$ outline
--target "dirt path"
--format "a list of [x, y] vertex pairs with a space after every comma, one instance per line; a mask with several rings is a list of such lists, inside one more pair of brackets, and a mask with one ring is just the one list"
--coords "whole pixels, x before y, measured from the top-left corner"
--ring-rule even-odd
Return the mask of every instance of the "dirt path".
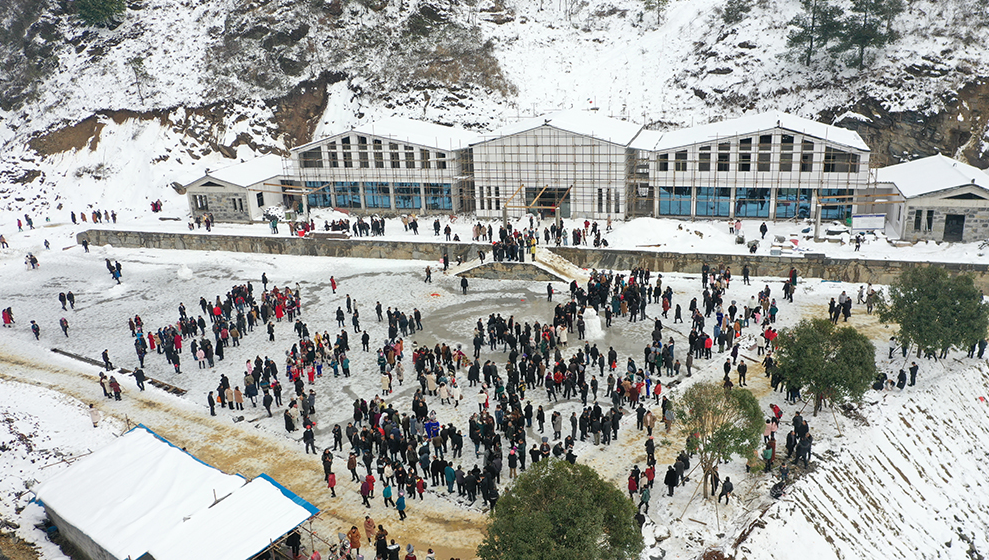
[[[98, 406], [104, 415], [125, 419], [132, 424], [141, 423], [204, 461], [225, 471], [251, 477], [266, 473], [321, 510], [320, 516], [313, 524], [313, 530], [329, 542], [336, 542], [336, 533], [348, 531], [351, 525], [362, 526], [364, 515], [369, 514], [389, 531], [390, 537], [403, 544], [412, 543], [423, 556], [427, 548], [434, 548], [438, 558], [473, 558], [476, 547], [482, 538], [486, 517], [478, 512], [460, 508], [427, 491], [426, 501], [408, 500], [407, 521], [399, 523], [396, 510], [382, 506], [380, 496], [374, 499], [370, 510], [363, 507], [345, 469], [345, 460], [338, 456], [334, 466], [338, 476], [338, 497], [332, 499], [323, 481], [321, 464], [318, 457], [298, 453], [298, 448], [283, 439], [258, 430], [249, 422], [233, 423], [222, 417], [205, 417], [186, 401], [159, 391], [129, 391], [121, 402], [103, 400], [98, 389], [96, 369], [67, 363], [59, 366], [50, 366], [0, 349], [0, 378], [42, 386]], [[452, 520], [445, 510], [453, 512], [455, 508], [456, 518]], [[316, 546], [325, 552], [326, 546]]]
[[12, 560], [38, 560], [39, 556], [37, 550], [30, 544], [10, 535], [0, 533], [0, 556], [4, 556]]

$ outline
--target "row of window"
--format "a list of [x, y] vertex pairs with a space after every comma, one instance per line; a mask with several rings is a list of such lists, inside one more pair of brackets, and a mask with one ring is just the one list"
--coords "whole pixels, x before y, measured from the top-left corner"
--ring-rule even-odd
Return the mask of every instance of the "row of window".
[[[210, 211], [208, 196], [203, 194], [193, 195], [193, 204], [196, 211], [202, 212], [206, 212]], [[229, 200], [232, 212], [241, 213], [245, 211], [245, 199], [238, 197], [231, 197]], [[263, 193], [257, 193], [257, 199], [259, 207], [263, 207]]]
[[[814, 172], [814, 142], [803, 141], [801, 153], [785, 150], [780, 152], [777, 162], [778, 172], [792, 172], [797, 169], [801, 172]], [[699, 172], [710, 172], [713, 165], [717, 172], [731, 172], [732, 162], [729, 143], [718, 144], [718, 152], [712, 152], [712, 146], [700, 146], [695, 168]], [[826, 146], [823, 164], [823, 173], [859, 173], [859, 155], [847, 152]], [[750, 172], [754, 170], [758, 172], [771, 172], [773, 165], [773, 153], [759, 151], [753, 160], [753, 153], [738, 152], [734, 161], [738, 172]], [[679, 172], [689, 171], [688, 151], [683, 150], [673, 153], [672, 170]], [[671, 168], [670, 154], [658, 154], [657, 159], [658, 172], [668, 172]], [[795, 165], [799, 161], [799, 168]], [[639, 168], [640, 173], [645, 172]]]
[[448, 183], [427, 183], [339, 182], [329, 183], [307, 182], [305, 186], [319, 190], [308, 195], [309, 205], [313, 207], [329, 207], [379, 209], [414, 210], [422, 209], [424, 200], [426, 210], [453, 210], [452, 185]]
[[[416, 156], [416, 147], [403, 145], [401, 151], [398, 143], [388, 143], [387, 162], [390, 168], [396, 169], [404, 167], [410, 169], [418, 168], [425, 169], [447, 169], [447, 153], [420, 148], [418, 160]], [[357, 136], [356, 153], [357, 168], [370, 168], [372, 158], [375, 168], [386, 168], [386, 156], [382, 141], [373, 138], [369, 150], [368, 138], [364, 136]], [[329, 158], [329, 168], [355, 168], [355, 151], [350, 137], [341, 137], [339, 147], [336, 141], [327, 142], [326, 149]], [[325, 163], [322, 145], [300, 153], [300, 165], [304, 168], [323, 168]]]
[[[734, 216], [748, 218], [769, 218], [772, 201], [770, 189], [764, 188], [737, 188], [734, 201], [731, 196], [731, 188], [723, 187], [659, 187], [659, 215], [668, 216], [682, 216], [729, 217], [734, 203]], [[802, 218], [809, 218], [813, 189], [782, 188], [776, 190], [776, 217], [781, 219], [797, 217]], [[828, 205], [822, 207], [822, 219], [842, 219], [851, 212], [851, 205], [840, 204], [843, 199], [835, 198], [852, 194], [849, 189], [819, 189], [819, 203]], [[656, 195], [650, 186], [644, 198], [651, 199]]]

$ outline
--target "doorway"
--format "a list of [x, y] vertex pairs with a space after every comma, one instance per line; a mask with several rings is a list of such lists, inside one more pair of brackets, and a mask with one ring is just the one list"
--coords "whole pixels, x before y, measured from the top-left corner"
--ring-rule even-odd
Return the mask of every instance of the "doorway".
[[958, 215], [948, 214], [945, 218], [945, 224], [943, 237], [943, 241], [950, 242], [961, 242], [963, 239], [965, 215]]

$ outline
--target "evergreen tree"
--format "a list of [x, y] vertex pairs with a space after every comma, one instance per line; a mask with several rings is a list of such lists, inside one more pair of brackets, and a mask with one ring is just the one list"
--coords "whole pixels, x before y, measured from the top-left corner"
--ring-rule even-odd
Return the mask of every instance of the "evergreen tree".
[[918, 352], [944, 353], [953, 346], [967, 349], [984, 337], [989, 329], [989, 307], [970, 275], [951, 276], [942, 268], [934, 266], [908, 268], [889, 288], [889, 296], [881, 296], [876, 306], [881, 321], [899, 324], [898, 337], [901, 344], [918, 346]]
[[741, 22], [752, 9], [752, 0], [727, 0], [722, 10], [722, 19], [726, 25], [734, 25]]
[[763, 416], [758, 402], [751, 392], [745, 389], [725, 389], [718, 383], [698, 383], [689, 387], [676, 405], [675, 412], [686, 433], [690, 435], [687, 446], [689, 452], [697, 454], [703, 474], [703, 496], [708, 497], [708, 475], [719, 462], [730, 460], [732, 455], [750, 457], [760, 442], [763, 429]]
[[80, 18], [83, 22], [89, 25], [105, 25], [116, 20], [118, 16], [124, 13], [126, 9], [126, 0], [76, 0], [75, 5]]
[[854, 49], [857, 53], [854, 58], [854, 65], [859, 68], [864, 67], [866, 49], [882, 47], [896, 39], [897, 35], [891, 28], [896, 16], [904, 10], [902, 0], [852, 0], [849, 15], [844, 19], [843, 32], [837, 50], [843, 52]]
[[876, 379], [875, 347], [867, 337], [851, 327], [838, 327], [826, 319], [802, 320], [796, 327], [781, 330], [775, 342], [778, 367], [786, 383], [810, 392], [815, 397], [814, 416], [820, 411], [825, 401], [832, 403], [849, 399], [858, 401]]
[[590, 467], [556, 459], [545, 459], [533, 465], [519, 476], [498, 502], [491, 514], [491, 523], [476, 555], [483, 560], [569, 560], [576, 558], [591, 560], [636, 560], [643, 549], [642, 534], [635, 519], [636, 507], [621, 490], [603, 479]]
[[829, 43], [839, 38], [843, 29], [842, 22], [844, 11], [841, 7], [833, 4], [828, 0], [800, 0], [804, 13], [799, 14], [790, 21], [791, 26], [796, 27], [788, 36], [788, 47], [795, 53], [799, 53], [799, 58], [803, 59], [805, 65], [810, 66], [813, 55], [819, 50], [827, 48]]

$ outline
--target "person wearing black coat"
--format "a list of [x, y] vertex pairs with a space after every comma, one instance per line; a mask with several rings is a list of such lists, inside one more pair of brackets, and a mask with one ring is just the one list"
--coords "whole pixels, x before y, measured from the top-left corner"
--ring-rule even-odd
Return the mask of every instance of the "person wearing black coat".
[[730, 477], [726, 477], [722, 486], [722, 490], [718, 497], [718, 503], [720, 503], [721, 498], [724, 497], [726, 505], [728, 504], [728, 501], [733, 490], [734, 489], [733, 484], [730, 480]]
[[669, 466], [666, 474], [664, 478], [664, 483], [668, 488], [668, 496], [673, 496], [675, 487], [676, 487], [679, 480], [679, 476], [675, 470], [673, 466]]

